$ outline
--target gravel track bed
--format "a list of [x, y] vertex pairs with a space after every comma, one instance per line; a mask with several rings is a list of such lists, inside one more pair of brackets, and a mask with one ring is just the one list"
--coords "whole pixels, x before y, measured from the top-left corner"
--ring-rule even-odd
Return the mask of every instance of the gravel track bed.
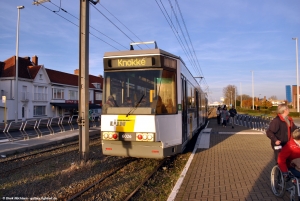
[[[47, 160], [47, 158], [52, 157], [56, 155], [62, 155], [66, 154], [71, 151], [75, 151], [78, 150], [78, 144], [74, 144], [68, 143], [71, 145], [65, 144], [67, 145], [61, 144], [63, 145], [48, 148], [31, 151], [30, 153], [24, 154], [15, 155], [6, 159], [4, 159], [0, 160], [1, 165], [0, 172], [0, 173], [8, 171], [12, 169], [28, 165], [29, 164], [35, 163], [35, 161], [38, 162], [42, 160]], [[34, 155], [29, 155], [35, 153], [40, 152], [51, 149], [52, 148], [59, 148], [53, 150], [41, 153]], [[95, 144], [95, 142], [99, 144], [100, 145], [99, 139], [98, 141], [91, 141], [91, 145]], [[16, 158], [20, 158], [12, 161], [6, 161], [10, 159], [15, 159]]]
[[[0, 197], [27, 197], [29, 199], [35, 197], [42, 197], [60, 200], [66, 200], [105, 176], [121, 165], [125, 166], [115, 174], [104, 181], [95, 188], [91, 189], [76, 200], [122, 200], [136, 188], [140, 183], [153, 169], [160, 161], [155, 159], [138, 159], [126, 165], [123, 164], [131, 158], [102, 156], [101, 145], [90, 145], [90, 160], [86, 163], [82, 163], [79, 159], [79, 155], [78, 150], [69, 150], [67, 154], [60, 157], [56, 157], [46, 161], [33, 165], [29, 168], [18, 170], [10, 174], [0, 177]], [[133, 200], [167, 200], [168, 197], [188, 159], [192, 151], [187, 149], [187, 152], [174, 157], [170, 157], [160, 170], [150, 179], [134, 197]]]

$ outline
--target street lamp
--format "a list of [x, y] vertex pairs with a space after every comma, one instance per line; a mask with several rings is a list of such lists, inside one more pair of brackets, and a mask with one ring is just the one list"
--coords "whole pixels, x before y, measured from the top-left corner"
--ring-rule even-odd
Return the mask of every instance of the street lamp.
[[252, 73], [252, 108], [254, 111], [254, 84], [253, 75], [253, 71], [251, 71]]
[[297, 99], [296, 97], [297, 105], [297, 111], [299, 114], [299, 86], [298, 71], [298, 38], [296, 37], [297, 38], [292, 38], [292, 40], [296, 40], [296, 71], [297, 87]]
[[19, 45], [19, 29], [20, 13], [20, 9], [26, 8], [23, 6], [19, 6], [17, 7], [18, 11], [17, 26], [16, 43], [16, 75], [14, 76], [16, 76], [15, 80], [16, 78], [15, 87], [15, 120], [17, 123], [18, 119], [18, 69], [19, 63], [18, 59]]

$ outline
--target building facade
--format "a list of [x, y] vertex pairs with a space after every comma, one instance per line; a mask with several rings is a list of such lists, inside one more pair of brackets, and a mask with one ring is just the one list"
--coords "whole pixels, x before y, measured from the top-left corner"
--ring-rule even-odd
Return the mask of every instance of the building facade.
[[[1, 101], [0, 106], [0, 122], [4, 122], [4, 120], [12, 121], [16, 119], [21, 120], [34, 118], [55, 117], [66, 115], [75, 115], [78, 111], [78, 101], [79, 97], [78, 82], [78, 68], [71, 74], [46, 68], [42, 65], [38, 65], [38, 56], [28, 57], [19, 57], [18, 73], [16, 73], [16, 57], [14, 56], [0, 63], [0, 87], [1, 97], [5, 96], [7, 102]], [[102, 98], [102, 92], [103, 80], [102, 76], [97, 76], [89, 75], [89, 108], [92, 112], [97, 114], [101, 112]], [[18, 74], [18, 79], [16, 80], [16, 74]], [[6, 107], [6, 117], [5, 114], [5, 105]], [[17, 82], [17, 91], [16, 88], [16, 84]]]
[[[298, 108], [297, 107], [297, 85], [292, 85], [292, 104], [294, 109]], [[298, 100], [299, 102], [299, 98], [298, 96]], [[298, 89], [299, 91], [299, 88]], [[300, 95], [300, 92], [299, 93]]]
[[286, 99], [290, 104], [292, 101], [292, 95], [291, 86], [290, 85], [286, 85]]

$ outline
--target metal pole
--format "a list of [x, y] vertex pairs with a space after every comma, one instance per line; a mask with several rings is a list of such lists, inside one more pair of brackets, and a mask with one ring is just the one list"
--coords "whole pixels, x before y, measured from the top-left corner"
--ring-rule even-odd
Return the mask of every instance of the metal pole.
[[230, 104], [232, 108], [232, 91], [230, 91], [231, 93], [230, 100]]
[[16, 65], [15, 82], [15, 102], [14, 100], [15, 106], [15, 122], [19, 121], [18, 120], [18, 70], [19, 62], [18, 58], [19, 46], [19, 30], [20, 14], [20, 9], [26, 8], [23, 6], [19, 6], [17, 7], [18, 11], [17, 25], [16, 42], [16, 61], [15, 59], [16, 64], [15, 67]]
[[297, 87], [297, 99], [296, 97], [297, 105], [297, 111], [299, 114], [299, 82], [298, 75], [299, 77], [298, 70], [298, 38], [296, 37], [297, 38], [293, 38], [291, 39], [296, 40], [296, 71]]
[[4, 103], [4, 122], [6, 128], [7, 121], [7, 117], [6, 104], [6, 96], [2, 96], [2, 103]]
[[253, 71], [251, 71], [252, 73], [252, 108], [254, 111], [254, 82], [253, 75]]
[[80, 34], [79, 43], [79, 75], [78, 80], [79, 86], [78, 84], [79, 92], [79, 105], [78, 103], [79, 111], [79, 123], [78, 121], [79, 129], [79, 147], [80, 159], [86, 162], [89, 158], [89, 99], [89, 42], [89, 1], [85, 0], [80, 0], [80, 23], [79, 36]]
[[236, 107], [236, 86], [235, 88], [235, 109]]
[[242, 109], [242, 89], [241, 84], [240, 82], [240, 87], [241, 99], [241, 104], [240, 105]]

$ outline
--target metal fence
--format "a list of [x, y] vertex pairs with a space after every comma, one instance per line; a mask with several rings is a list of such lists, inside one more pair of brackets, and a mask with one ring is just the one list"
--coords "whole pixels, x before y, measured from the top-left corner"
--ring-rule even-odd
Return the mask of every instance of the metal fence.
[[235, 124], [238, 125], [246, 127], [250, 129], [262, 131], [265, 133], [268, 128], [271, 121], [272, 121], [273, 117], [265, 116], [266, 115], [257, 116], [253, 116], [241, 114], [237, 114], [239, 115], [236, 115]]
[[[30, 119], [23, 121], [11, 121], [6, 124], [0, 122], [0, 130], [4, 135], [0, 139], [6, 139], [9, 141], [13, 141], [17, 139], [23, 139], [25, 140], [31, 137], [40, 137], [44, 134], [50, 134], [52, 135], [56, 133], [60, 133], [68, 131], [72, 131], [78, 129], [78, 115], [68, 116], [54, 117], [44, 118]], [[90, 127], [100, 127], [100, 123], [101, 119], [100, 116], [92, 116], [89, 121]]]

